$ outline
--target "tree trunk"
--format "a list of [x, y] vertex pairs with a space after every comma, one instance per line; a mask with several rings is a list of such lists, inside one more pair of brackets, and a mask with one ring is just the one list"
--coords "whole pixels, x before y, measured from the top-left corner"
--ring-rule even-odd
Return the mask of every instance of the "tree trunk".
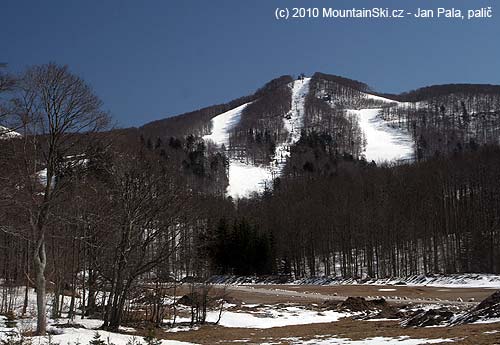
[[42, 235], [39, 240], [35, 254], [34, 262], [34, 266], [36, 277], [37, 308], [37, 329], [36, 331], [37, 335], [46, 335], [46, 281], [45, 277], [46, 257], [45, 245], [44, 240], [44, 236]]

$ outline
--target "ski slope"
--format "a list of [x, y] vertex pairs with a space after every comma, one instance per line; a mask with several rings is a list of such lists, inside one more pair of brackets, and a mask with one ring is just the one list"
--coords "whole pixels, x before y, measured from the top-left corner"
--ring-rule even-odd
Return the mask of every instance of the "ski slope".
[[309, 87], [311, 78], [305, 78], [302, 80], [298, 80], [294, 81], [292, 88], [292, 108], [289, 115], [284, 120], [284, 127], [290, 134], [287, 141], [288, 144], [292, 144], [297, 142], [300, 138], [301, 130], [303, 127], [303, 122], [305, 110], [305, 99], [309, 92]]
[[303, 127], [305, 110], [305, 101], [306, 97], [309, 92], [309, 87], [311, 78], [303, 78], [305, 79], [293, 81], [292, 90], [292, 100], [291, 109], [284, 119], [284, 127], [289, 134], [286, 141], [278, 144], [276, 147], [274, 156], [271, 163], [271, 169], [274, 177], [280, 176], [288, 158], [290, 157], [290, 147], [300, 139], [301, 131]]
[[214, 117], [211, 121], [212, 126], [212, 130], [210, 134], [202, 137], [206, 141], [211, 141], [220, 146], [224, 145], [227, 147], [229, 143], [229, 139], [230, 131], [239, 123], [243, 110], [252, 102], [250, 102], [233, 109]]
[[[235, 199], [241, 197], [247, 197], [254, 192], [260, 192], [264, 190], [265, 181], [271, 181], [271, 171], [265, 167], [261, 166], [257, 166], [243, 162], [232, 157], [229, 161], [229, 172], [228, 174], [229, 184], [225, 193]], [[230, 131], [239, 123], [243, 111], [251, 102], [228, 111], [217, 116], [211, 120], [212, 127], [211, 134], [203, 136], [203, 140], [210, 141], [221, 147], [223, 146], [227, 149], [229, 145]]]
[[377, 116], [381, 109], [377, 108], [373, 109], [347, 110], [348, 113], [357, 116], [360, 126], [365, 136], [366, 142], [366, 146], [365, 157], [367, 161], [373, 161], [377, 162], [392, 161], [411, 158], [414, 152], [412, 140], [409, 134], [401, 130], [392, 128], [382, 119]]
[[[250, 196], [253, 192], [262, 193], [266, 187], [271, 188], [273, 179], [280, 175], [290, 154], [290, 146], [297, 142], [300, 138], [300, 133], [303, 126], [304, 110], [305, 99], [309, 91], [310, 78], [294, 81], [290, 86], [292, 89], [291, 111], [284, 117], [284, 127], [289, 134], [286, 141], [277, 145], [274, 156], [270, 165], [254, 165], [232, 157], [229, 162], [229, 173], [228, 175], [229, 183], [226, 194], [234, 199], [246, 197]], [[239, 123], [243, 111], [251, 103], [247, 103], [243, 105], [221, 114], [215, 117], [211, 120], [212, 130], [210, 134], [203, 137], [204, 140], [211, 141], [220, 146], [224, 145], [227, 149], [229, 145], [229, 139], [231, 130]]]
[[[226, 195], [236, 198], [249, 196], [252, 192], [260, 192], [264, 190], [265, 181], [270, 181], [271, 173], [266, 167], [258, 166], [243, 162], [232, 157], [229, 161], [229, 172], [228, 174], [229, 184], [226, 191]], [[203, 140], [210, 141], [221, 147], [223, 146], [227, 149], [229, 145], [230, 131], [239, 123], [243, 111], [251, 102], [233, 109], [214, 117], [211, 121], [212, 129], [210, 134], [203, 136]]]
[[[230, 158], [229, 163], [229, 171], [228, 176], [229, 184], [225, 193], [235, 199], [247, 197], [255, 192], [262, 193], [266, 187], [271, 189], [273, 179], [281, 175], [284, 167], [290, 155], [290, 147], [299, 140], [303, 124], [305, 109], [305, 99], [309, 92], [310, 78], [296, 80], [290, 84], [292, 90], [291, 111], [283, 117], [283, 125], [288, 133], [287, 139], [276, 146], [275, 154], [272, 158], [270, 165], [255, 165], [236, 158]], [[347, 110], [348, 113], [357, 116], [361, 128], [365, 136], [367, 143], [365, 154], [367, 160], [376, 162], [391, 161], [411, 158], [413, 154], [413, 146], [410, 136], [405, 132], [392, 128], [384, 121], [377, 116], [380, 108], [371, 109]], [[210, 134], [204, 136], [203, 139], [214, 142], [217, 146], [228, 148], [231, 130], [239, 123], [243, 111], [251, 103], [247, 103], [217, 116], [211, 120], [212, 130]], [[367, 98], [390, 103], [399, 103], [392, 100], [378, 96], [366, 94]]]
[[225, 193], [235, 199], [247, 197], [256, 192], [259, 193], [263, 192], [266, 186], [271, 188], [272, 180], [272, 171], [267, 166], [259, 166], [248, 163], [241, 162], [232, 158], [229, 163], [229, 175], [228, 173], [229, 184]]

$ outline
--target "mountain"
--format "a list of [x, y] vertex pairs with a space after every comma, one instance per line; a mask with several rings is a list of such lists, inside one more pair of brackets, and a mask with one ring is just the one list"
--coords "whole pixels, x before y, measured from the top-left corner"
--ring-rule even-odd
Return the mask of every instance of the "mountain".
[[338, 157], [349, 157], [379, 164], [383, 162], [407, 162], [474, 148], [486, 144], [497, 144], [500, 136], [500, 86], [472, 84], [451, 84], [426, 87], [397, 95], [377, 93], [364, 83], [339, 76], [316, 73], [310, 77], [301, 76], [295, 79], [290, 76], [284, 76], [274, 79], [252, 94], [232, 101], [146, 124], [138, 129], [143, 136], [152, 140], [160, 139], [166, 142], [172, 138], [196, 137], [212, 150], [218, 150], [227, 156], [228, 184], [226, 193], [234, 198], [249, 196], [252, 192], [261, 192], [272, 187], [276, 177], [313, 171], [324, 171], [323, 167], [331, 165], [327, 158], [317, 158], [318, 151], [311, 146], [311, 142], [321, 143], [329, 154]]

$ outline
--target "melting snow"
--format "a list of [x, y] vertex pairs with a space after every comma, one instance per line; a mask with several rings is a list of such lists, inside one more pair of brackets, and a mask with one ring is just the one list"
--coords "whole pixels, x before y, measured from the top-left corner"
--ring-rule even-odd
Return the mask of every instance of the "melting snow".
[[229, 137], [230, 131], [239, 123], [243, 110], [251, 103], [247, 103], [221, 114], [215, 117], [211, 120], [212, 126], [212, 133], [203, 137], [204, 140], [211, 140], [216, 144], [220, 146], [224, 145], [227, 147], [229, 143]]
[[[262, 165], [258, 166], [235, 159], [230, 159], [229, 166], [229, 185], [226, 194], [234, 198], [247, 197], [255, 192], [260, 193], [264, 190], [266, 185], [270, 186], [274, 178], [280, 175], [288, 157], [290, 156], [289, 147], [299, 140], [303, 122], [305, 98], [309, 91], [310, 78], [305, 78], [302, 80], [295, 80], [292, 85], [292, 108], [290, 112], [284, 119], [284, 128], [290, 133], [286, 142], [277, 145], [271, 165], [267, 166]], [[220, 146], [224, 145], [227, 148], [229, 144], [230, 131], [239, 123], [243, 111], [251, 103], [248, 103], [216, 116], [212, 120], [212, 130], [210, 134], [203, 137], [204, 140], [209, 140]]]
[[381, 109], [363, 109], [359, 110], [348, 110], [348, 113], [355, 115], [358, 117], [360, 127], [364, 133], [367, 142], [365, 154], [367, 161], [383, 162], [384, 161], [391, 161], [411, 158], [413, 154], [413, 146], [411, 138], [409, 134], [398, 129], [394, 129], [388, 126], [386, 122], [377, 116]]
[[[303, 124], [305, 99], [309, 91], [310, 77], [302, 80], [296, 80], [291, 84], [292, 92], [292, 98], [291, 111], [284, 118], [284, 127], [289, 133], [287, 140], [278, 144], [270, 166], [258, 166], [235, 159], [230, 159], [229, 166], [229, 184], [226, 193], [233, 198], [247, 197], [254, 192], [262, 192], [267, 184], [269, 188], [274, 178], [280, 175], [290, 154], [290, 147], [300, 139], [300, 134]], [[363, 109], [359, 110], [348, 110], [348, 113], [358, 116], [360, 126], [365, 135], [367, 143], [365, 156], [368, 161], [374, 161], [378, 162], [408, 159], [413, 156], [413, 145], [410, 135], [403, 131], [389, 127], [387, 123], [377, 116], [381, 109]], [[251, 103], [247, 103], [217, 116], [212, 119], [212, 130], [209, 135], [205, 135], [203, 139], [213, 141], [216, 145], [228, 147], [230, 132], [240, 121], [242, 112]], [[398, 103], [398, 102], [382, 97], [365, 93], [366, 98], [389, 103]]]
[[401, 103], [387, 98], [370, 94], [366, 93], [364, 94], [367, 99], [371, 99], [377, 101], [381, 101], [387, 103], [394, 103], [398, 104]]
[[[318, 323], [324, 323], [335, 322], [342, 318], [352, 316], [352, 313], [338, 312], [329, 310], [319, 311], [310, 310], [299, 307], [290, 306], [281, 308], [277, 308], [272, 306], [266, 306], [253, 310], [236, 312], [232, 311], [224, 311], [218, 325], [231, 328], [255, 328], [260, 329]], [[219, 315], [218, 311], [208, 312], [207, 319], [208, 322], [216, 322]], [[178, 322], [187, 322], [191, 319], [185, 318], [177, 318]]]
[[281, 143], [276, 146], [275, 153], [271, 165], [271, 169], [273, 172], [273, 176], [279, 176], [281, 173], [285, 165], [287, 160], [290, 156], [290, 147], [300, 139], [301, 131], [303, 127], [303, 122], [305, 111], [305, 101], [306, 97], [309, 92], [309, 87], [311, 78], [306, 78], [294, 81], [292, 88], [292, 100], [291, 109], [284, 119], [284, 127], [289, 134], [286, 142]]
[[271, 172], [268, 167], [262, 166], [257, 166], [250, 164], [242, 163], [236, 160], [231, 159], [229, 167], [229, 184], [227, 190], [227, 194], [234, 198], [250, 196], [249, 195], [254, 192], [263, 192], [266, 183], [271, 183]]
[[398, 338], [384, 337], [378, 337], [368, 338], [361, 340], [352, 340], [343, 338], [316, 339], [312, 340], [292, 343], [295, 344], [308, 345], [312, 344], [317, 345], [361, 345], [375, 345], [386, 344], [409, 345], [430, 344], [434, 344], [446, 342], [453, 342], [453, 339], [412, 339], [406, 336], [396, 337]]

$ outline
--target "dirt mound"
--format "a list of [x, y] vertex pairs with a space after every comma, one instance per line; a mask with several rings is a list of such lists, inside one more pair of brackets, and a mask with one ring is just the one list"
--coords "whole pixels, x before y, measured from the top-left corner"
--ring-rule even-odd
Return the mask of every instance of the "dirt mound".
[[396, 318], [401, 318], [403, 315], [398, 309], [388, 304], [386, 300], [382, 298], [383, 299], [367, 300], [362, 297], [348, 297], [345, 301], [341, 302], [336, 308], [336, 310], [346, 312], [352, 312], [363, 313], [362, 317], [363, 319], [380, 318], [387, 318], [391, 319]]
[[401, 325], [404, 327], [420, 327], [437, 326], [446, 324], [453, 318], [454, 314], [453, 312], [445, 308], [438, 309], [433, 309], [427, 310], [420, 309], [411, 314], [409, 317], [402, 321]]
[[463, 324], [470, 323], [478, 321], [491, 319], [496, 318], [500, 318], [500, 290], [494, 293], [482, 301], [481, 303], [471, 310], [459, 316], [452, 324]]
[[[338, 311], [351, 312], [365, 312], [372, 311], [376, 309], [374, 301], [368, 301], [362, 297], [348, 297], [347, 299], [339, 304], [337, 308]], [[376, 302], [380, 305], [382, 303]]]

